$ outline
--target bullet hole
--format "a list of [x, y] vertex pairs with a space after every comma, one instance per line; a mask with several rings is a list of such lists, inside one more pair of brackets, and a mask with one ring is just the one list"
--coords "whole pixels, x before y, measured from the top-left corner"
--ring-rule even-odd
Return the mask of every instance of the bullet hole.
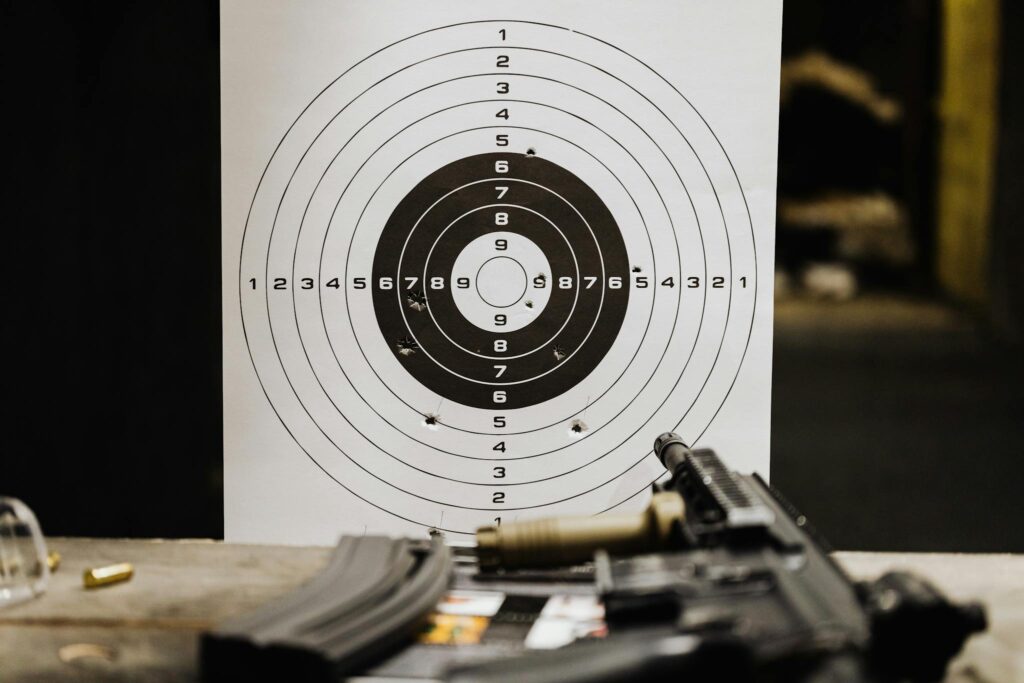
[[527, 149], [526, 153], [526, 157], [528, 158], [532, 158], [536, 156], [536, 152], [535, 148], [531, 147]]
[[580, 436], [585, 433], [588, 429], [588, 427], [583, 421], [578, 419], [574, 419], [571, 423], [569, 431], [571, 436]]
[[553, 350], [553, 355], [556, 361], [560, 362], [566, 358], [567, 354], [565, 350], [561, 347], [556, 346]]
[[424, 292], [409, 290], [406, 298], [408, 307], [418, 312], [426, 311], [427, 305], [427, 301]]
[[634, 273], [639, 273], [641, 272], [641, 268], [638, 266], [633, 266], [632, 271]]
[[534, 279], [535, 284], [538, 288], [542, 288], [545, 286], [547, 279], [545, 273], [539, 273]]
[[402, 337], [396, 343], [396, 348], [399, 355], [404, 356], [410, 356], [415, 354], [418, 348], [418, 345], [415, 341], [408, 337]]
[[534, 305], [534, 304], [531, 300], [527, 300], [525, 303], [525, 305], [528, 309], [532, 309]]
[[437, 430], [440, 423], [440, 416], [432, 413], [428, 413], [424, 415], [423, 425], [429, 429], [433, 430]]

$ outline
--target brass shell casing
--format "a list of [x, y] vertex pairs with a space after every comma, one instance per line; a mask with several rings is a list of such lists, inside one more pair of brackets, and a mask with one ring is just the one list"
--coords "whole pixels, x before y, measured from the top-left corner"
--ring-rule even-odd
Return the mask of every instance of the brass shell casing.
[[62, 557], [60, 553], [56, 551], [50, 551], [47, 556], [46, 562], [49, 570], [51, 573], [56, 571], [59, 567], [61, 563]]
[[87, 588], [95, 588], [129, 580], [132, 578], [135, 569], [131, 563], [120, 563], [101, 567], [88, 569], [83, 572], [83, 585]]
[[478, 557], [481, 568], [519, 568], [573, 565], [592, 559], [595, 551], [601, 548], [612, 555], [651, 552], [669, 547], [680, 531], [685, 514], [684, 500], [677, 492], [667, 491], [655, 493], [648, 508], [641, 513], [592, 516], [558, 517], [483, 527], [477, 530]]

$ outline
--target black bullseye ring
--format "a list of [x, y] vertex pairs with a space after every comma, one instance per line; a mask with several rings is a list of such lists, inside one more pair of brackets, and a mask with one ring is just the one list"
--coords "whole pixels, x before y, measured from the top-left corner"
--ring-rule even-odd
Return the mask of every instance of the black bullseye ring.
[[[468, 157], [449, 164], [427, 176], [400, 201], [384, 227], [376, 249], [372, 277], [375, 314], [384, 339], [405, 369], [427, 388], [448, 399], [477, 408], [518, 408], [541, 403], [567, 391], [588, 376], [606, 355], [619, 332], [628, 305], [630, 268], [624, 241], [612, 215], [597, 195], [574, 174], [547, 160], [515, 154], [490, 153]], [[467, 244], [490, 232], [509, 232], [528, 238], [542, 249], [551, 267], [550, 298], [533, 323], [512, 332], [482, 329], [463, 316], [451, 295], [453, 264]], [[503, 162], [508, 168], [492, 182], [473, 182], [493, 178]], [[494, 224], [497, 212], [507, 216], [507, 224]], [[402, 285], [416, 281], [422, 289], [407, 291]], [[555, 186], [564, 200], [543, 188]], [[584, 207], [582, 217], [572, 207]], [[531, 274], [530, 287], [538, 285]]]

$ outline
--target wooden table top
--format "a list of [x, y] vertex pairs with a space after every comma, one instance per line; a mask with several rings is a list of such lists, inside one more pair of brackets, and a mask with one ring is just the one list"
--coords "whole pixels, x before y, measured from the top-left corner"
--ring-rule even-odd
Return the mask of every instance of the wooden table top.
[[[114, 540], [57, 538], [49, 541], [50, 549], [61, 553], [62, 562], [46, 594], [30, 602], [0, 611], [0, 681], [197, 681], [197, 635], [223, 618], [247, 611], [298, 586], [320, 570], [331, 550], [327, 548], [240, 545], [212, 541]], [[971, 640], [962, 656], [951, 666], [949, 682], [1024, 683], [1024, 556], [935, 554], [837, 553], [837, 558], [856, 578], [872, 578], [890, 569], [908, 569], [929, 578], [955, 600], [982, 600], [989, 611], [989, 632]], [[92, 590], [82, 588], [82, 574], [85, 568], [129, 561], [135, 565], [135, 577], [127, 582]]]

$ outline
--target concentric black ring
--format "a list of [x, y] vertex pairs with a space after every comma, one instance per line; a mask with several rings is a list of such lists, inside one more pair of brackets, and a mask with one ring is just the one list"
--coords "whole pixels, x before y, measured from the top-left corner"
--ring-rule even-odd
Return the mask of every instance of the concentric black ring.
[[[604, 357], [617, 336], [628, 304], [630, 268], [625, 245], [612, 215], [597, 195], [574, 174], [548, 160], [491, 152], [452, 162], [425, 177], [398, 205], [382, 230], [375, 256], [372, 282], [391, 277], [389, 289], [373, 288], [374, 309], [386, 344], [407, 337], [415, 340], [417, 349], [395, 348], [396, 357], [413, 376], [432, 391], [451, 400], [483, 409], [495, 409], [494, 388], [504, 388], [499, 407], [511, 409], [538, 404], [562, 393], [586, 377]], [[500, 231], [522, 234], [541, 246], [553, 268], [550, 299], [538, 318], [522, 329], [507, 333], [483, 330], [462, 317], [450, 294], [452, 266], [462, 249], [479, 236]], [[468, 184], [493, 175], [497, 163], [507, 164], [507, 178], [500, 211], [510, 219], [507, 227], [494, 226], [491, 206], [496, 197], [491, 183]], [[392, 291], [393, 283], [413, 280], [419, 282], [444, 281], [446, 288], [421, 290], [427, 308], [421, 310], [405, 305], [408, 293]], [[586, 207], [586, 223], [563, 202], [531, 183], [555, 185], [573, 205]], [[560, 229], [571, 253], [564, 250], [551, 230], [532, 211]], [[496, 358], [501, 364], [501, 381], [493, 376]], [[572, 281], [572, 288], [559, 288], [562, 277]], [[494, 351], [496, 340], [505, 344], [505, 352]], [[609, 287], [609, 281], [620, 283], [616, 288]]]
[[[423, 256], [403, 261], [402, 268], [414, 273], [418, 267], [424, 278], [443, 277], [447, 280], [463, 250], [477, 238], [501, 232], [487, 222], [491, 212], [499, 210], [513, 217], [515, 228], [513, 233], [526, 238], [541, 248], [551, 267], [551, 281], [546, 273], [528, 275], [527, 290], [549, 289], [550, 297], [546, 306], [528, 326], [505, 333], [497, 325], [485, 330], [463, 317], [451, 294], [450, 288], [425, 293], [429, 306], [424, 312], [445, 341], [484, 364], [496, 361], [517, 360], [551, 350], [580, 306], [585, 310], [596, 308], [591, 300], [581, 302], [578, 288], [558, 288], [551, 282], [566, 277], [578, 281], [581, 255], [585, 264], [595, 260], [596, 252], [592, 244], [582, 253], [569, 245], [580, 244], [544, 216], [516, 205], [499, 205], [472, 210], [443, 230]], [[411, 328], [411, 315], [403, 310], [405, 320], [418, 341], [426, 342], [417, 330]], [[495, 340], [503, 340], [507, 346], [504, 352], [493, 349]], [[474, 375], [456, 370], [457, 375]]]
[[[398, 166], [399, 168], [415, 156], [432, 146], [455, 136], [480, 130], [498, 129], [517, 130], [529, 131], [541, 135], [551, 137], [578, 149], [592, 158], [615, 178], [617, 183], [621, 186], [632, 202], [639, 209], [637, 203], [616, 173], [603, 162], [591, 153], [570, 140], [561, 137], [550, 132], [523, 126], [517, 126], [508, 125], [504, 126], [486, 126], [459, 131], [437, 139], [425, 145], [411, 154], [400, 162]], [[610, 140], [623, 149], [624, 152], [631, 157], [644, 173], [652, 184], [654, 190], [664, 207], [664, 199], [656, 185], [633, 154], [611, 135], [605, 131], [602, 130], [590, 122], [583, 121], [588, 125], [594, 128], [605, 136]], [[356, 221], [357, 230], [369, 205], [373, 198], [380, 189], [387, 181], [395, 171], [393, 169], [384, 180], [378, 186], [364, 207]], [[605, 397], [612, 388], [625, 374], [628, 369], [628, 364], [619, 374], [614, 382], [597, 397], [592, 397], [594, 402], [598, 401]], [[537, 431], [551, 427], [572, 417], [572, 413], [570, 415], [559, 418], [547, 425], [543, 427], [521, 430], [517, 433], [527, 433]], [[366, 356], [366, 352], [359, 340], [357, 335], [356, 341], [363, 356], [367, 361], [369, 369], [376, 375], [378, 379], [381, 379], [373, 365]], [[648, 320], [636, 351], [631, 360], [630, 365], [636, 356], [639, 351], [639, 346], [642, 345], [650, 328], [651, 318], [649, 315]], [[469, 433], [488, 433], [493, 434], [493, 432], [479, 432], [450, 425], [446, 425], [450, 428]], [[406, 404], [413, 412], [418, 412], [416, 408], [408, 403], [399, 395], [392, 392], [398, 400]], [[677, 300], [677, 304], [671, 329], [674, 334], [676, 327], [676, 319], [678, 315], [679, 308]], [[679, 374], [681, 377], [689, 363], [689, 359], [692, 354], [692, 346], [690, 352]], [[333, 354], [340, 367], [340, 359], [332, 341], [331, 346]], [[696, 328], [696, 334], [699, 336], [703, 323], [703, 314], [702, 312], [701, 319]], [[538, 106], [547, 107], [555, 110], [562, 111], [558, 108], [533, 102], [523, 102], [526, 104], [537, 104]], [[552, 450], [525, 457], [535, 457], [548, 454], [561, 449], [554, 449]], [[396, 136], [394, 136], [377, 148], [374, 153], [380, 151], [387, 142], [390, 142]], [[645, 232], [647, 231], [647, 223], [643, 219], [641, 211], [641, 224], [644, 228]], [[699, 217], [694, 216], [697, 223], [697, 232], [700, 233], [700, 222]], [[676, 272], [681, 281], [681, 263]], [[422, 120], [441, 112], [435, 112], [419, 120]], [[324, 314], [321, 306], [321, 317], [324, 322], [326, 328], [326, 322], [323, 318]], [[644, 382], [644, 388], [649, 384], [651, 377]], [[674, 226], [671, 215], [669, 215], [668, 221]], [[467, 104], [477, 104], [475, 103], [465, 103], [462, 105], [455, 105], [455, 107], [464, 106]], [[443, 452], [455, 455], [461, 455], [444, 450]], [[338, 203], [340, 203], [340, 197], [338, 202], [335, 206], [335, 211], [337, 211]], [[342, 371], [348, 379], [348, 376], [342, 367]], [[323, 267], [322, 256], [321, 256], [321, 271]], [[324, 245], [326, 245], [326, 233], [324, 239]], [[684, 193], [686, 190], [685, 185], [683, 185]], [[375, 413], [378, 411], [371, 406]], [[674, 233], [673, 229], [673, 239], [676, 239]], [[664, 358], [664, 351], [662, 351], [662, 358]], [[348, 261], [346, 261], [346, 270], [348, 270], [347, 265]], [[655, 277], [658, 274], [655, 268]], [[704, 274], [706, 277], [706, 264]], [[350, 313], [350, 325], [352, 323]], [[545, 188], [552, 192], [550, 188]], [[330, 342], [330, 337], [328, 334], [328, 339]], [[472, 456], [461, 456], [468, 457], [472, 458]], [[620, 416], [622, 411], [619, 411]], [[359, 393], [358, 389], [355, 390]], [[351, 379], [349, 381], [351, 385]]]

